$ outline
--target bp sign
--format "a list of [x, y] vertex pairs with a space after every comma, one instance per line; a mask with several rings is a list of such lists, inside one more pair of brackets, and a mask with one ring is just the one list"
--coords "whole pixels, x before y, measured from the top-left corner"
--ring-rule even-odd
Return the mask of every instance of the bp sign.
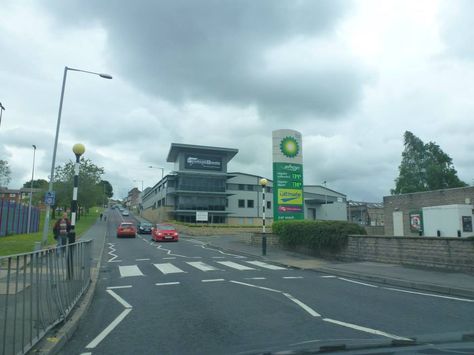
[[274, 220], [285, 220], [304, 219], [303, 179], [302, 150], [302, 142], [301, 135], [298, 131], [284, 129], [286, 130], [277, 130], [272, 132], [273, 152], [273, 166]]

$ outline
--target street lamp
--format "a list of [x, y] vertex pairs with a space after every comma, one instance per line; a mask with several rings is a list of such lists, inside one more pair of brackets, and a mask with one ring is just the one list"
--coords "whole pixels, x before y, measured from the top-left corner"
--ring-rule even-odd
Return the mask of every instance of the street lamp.
[[262, 187], [262, 201], [263, 199], [262, 208], [262, 255], [265, 256], [266, 254], [266, 235], [265, 214], [266, 207], [265, 196], [265, 189], [268, 183], [268, 179], [263, 178], [259, 180], [259, 183]]
[[1, 125], [2, 113], [5, 109], [5, 108], [0, 102], [0, 127]]
[[149, 166], [149, 168], [156, 169], [161, 169], [162, 173], [161, 179], [163, 179], [164, 175], [164, 168], [161, 167]]
[[30, 187], [29, 206], [28, 210], [27, 229], [27, 234], [30, 234], [31, 215], [32, 202], [33, 190], [34, 172], [35, 164], [35, 157], [36, 149], [37, 149], [36, 145], [32, 145], [33, 149], [33, 155], [32, 174]]
[[[97, 75], [103, 78], [108, 79], [112, 79], [112, 76], [106, 74], [93, 72], [69, 67], [65, 66], [64, 71], [60, 99], [58, 115], [54, 145], [53, 152], [51, 168], [48, 191], [51, 195], [53, 191], [53, 185], [55, 165], [56, 156], [58, 140], [61, 118], [65, 87], [67, 75], [67, 71], [74, 71]], [[47, 237], [49, 229], [50, 213], [51, 206], [47, 203], [46, 207], [45, 220], [42, 239], [42, 244], [44, 247], [47, 243]]]

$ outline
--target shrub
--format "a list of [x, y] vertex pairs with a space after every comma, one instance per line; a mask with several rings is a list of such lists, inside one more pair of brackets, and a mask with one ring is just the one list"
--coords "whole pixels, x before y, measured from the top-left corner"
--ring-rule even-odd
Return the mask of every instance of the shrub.
[[358, 234], [365, 235], [367, 231], [361, 226], [353, 223], [342, 221], [318, 221], [294, 220], [292, 221], [278, 221], [273, 223], [272, 228], [273, 233], [278, 235], [280, 243], [284, 246], [292, 248], [299, 246], [304, 246], [316, 252], [326, 251], [333, 252], [337, 252], [347, 245], [347, 236], [350, 234]]

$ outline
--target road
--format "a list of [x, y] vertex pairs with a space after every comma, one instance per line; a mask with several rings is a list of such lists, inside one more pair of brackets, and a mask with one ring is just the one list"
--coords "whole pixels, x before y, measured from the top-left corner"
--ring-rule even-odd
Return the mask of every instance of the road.
[[310, 271], [285, 268], [248, 257], [209, 248], [200, 241], [184, 236], [176, 243], [151, 243], [149, 234], [132, 239], [117, 239], [114, 234], [121, 219], [132, 221], [134, 217], [123, 217], [116, 211], [110, 211], [101, 271], [94, 300], [74, 336], [62, 350], [62, 354], [232, 354], [307, 348], [318, 344], [345, 343], [367, 343], [425, 337], [434, 339], [440, 334], [448, 335], [474, 329], [474, 300], [432, 294], [383, 285], [365, 283]]

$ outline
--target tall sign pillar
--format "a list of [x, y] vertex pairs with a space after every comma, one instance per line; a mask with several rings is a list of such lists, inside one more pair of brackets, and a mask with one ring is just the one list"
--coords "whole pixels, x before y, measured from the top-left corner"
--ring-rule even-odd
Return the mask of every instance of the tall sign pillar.
[[302, 145], [302, 138], [301, 133], [293, 130], [285, 129], [280, 130], [276, 130], [272, 132], [273, 157], [273, 197], [274, 205], [273, 212], [274, 221], [283, 220], [304, 220], [303, 176]]

